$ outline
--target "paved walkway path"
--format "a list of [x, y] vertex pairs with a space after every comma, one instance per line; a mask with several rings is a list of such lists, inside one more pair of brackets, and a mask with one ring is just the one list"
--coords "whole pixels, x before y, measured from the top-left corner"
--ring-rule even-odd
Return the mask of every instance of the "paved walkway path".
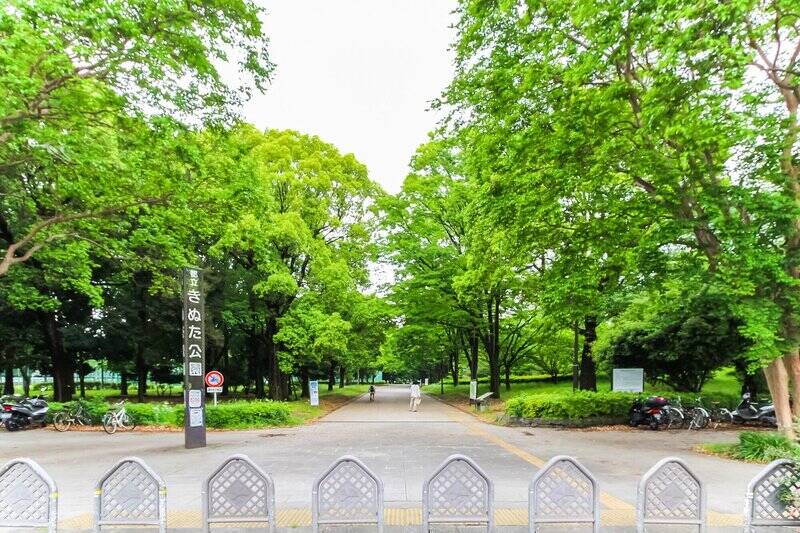
[[495, 482], [499, 525], [519, 526], [526, 522], [527, 485], [537, 468], [555, 454], [574, 455], [596, 475], [603, 489], [602, 504], [603, 524], [616, 530], [631, 530], [636, 485], [640, 476], [659, 459], [673, 454], [683, 458], [708, 484], [711, 522], [715, 527], [740, 524], [746, 483], [761, 467], [696, 454], [690, 450], [697, 442], [736, 439], [733, 432], [600, 432], [494, 427], [430, 397], [424, 397], [418, 413], [408, 412], [408, 387], [379, 387], [374, 403], [363, 396], [309, 426], [257, 431], [210, 432], [206, 449], [185, 450], [181, 433], [123, 433], [111, 436], [101, 433], [58, 433], [47, 429], [1, 434], [0, 462], [23, 455], [36, 460], [52, 475], [59, 487], [61, 522], [69, 530], [89, 529], [93, 484], [118, 458], [133, 455], [143, 458], [168, 483], [169, 528], [199, 526], [199, 494], [202, 481], [215, 466], [234, 453], [245, 453], [274, 477], [280, 526], [307, 526], [310, 521], [310, 496], [313, 480], [340, 455], [357, 455], [384, 481], [388, 524], [401, 528], [419, 523], [423, 480], [448, 456], [458, 452], [472, 457]]

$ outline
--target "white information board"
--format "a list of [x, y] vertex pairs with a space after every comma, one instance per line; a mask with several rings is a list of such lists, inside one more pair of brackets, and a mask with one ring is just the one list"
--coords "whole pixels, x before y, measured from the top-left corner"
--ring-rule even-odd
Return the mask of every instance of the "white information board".
[[644, 378], [644, 373], [642, 368], [615, 368], [613, 371], [613, 391], [626, 392], [643, 392]]
[[190, 418], [189, 422], [190, 427], [203, 427], [203, 408], [190, 408], [189, 410]]
[[477, 381], [470, 381], [470, 399], [473, 400], [477, 399]]
[[198, 408], [202, 406], [202, 391], [194, 389], [188, 391], [188, 402], [190, 408]]
[[315, 406], [319, 406], [319, 383], [316, 379], [312, 381], [309, 381], [309, 385], [310, 405]]

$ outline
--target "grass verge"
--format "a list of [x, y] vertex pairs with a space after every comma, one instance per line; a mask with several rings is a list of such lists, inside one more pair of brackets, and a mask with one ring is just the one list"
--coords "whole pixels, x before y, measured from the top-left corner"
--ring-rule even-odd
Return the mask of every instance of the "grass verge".
[[768, 432], [744, 432], [740, 434], [738, 443], [711, 443], [701, 445], [696, 449], [702, 453], [753, 463], [768, 463], [777, 459], [788, 459], [800, 461], [800, 445], [779, 434]]
[[[206, 420], [208, 429], [230, 430], [255, 429], [273, 427], [290, 427], [310, 423], [338, 408], [367, 391], [369, 385], [353, 385], [326, 391], [320, 391], [320, 406], [311, 406], [307, 400], [276, 402], [265, 400], [223, 400], [216, 406], [207, 403]], [[149, 402], [142, 403], [128, 402], [125, 407], [137, 424], [145, 430], [179, 431], [183, 428], [184, 409], [182, 404], [174, 402]], [[98, 425], [104, 413], [111, 409], [111, 404], [97, 398], [83, 402], [95, 425], [85, 428], [90, 431], [101, 429]], [[70, 408], [74, 402], [64, 403], [50, 402], [50, 418], [60, 411]]]

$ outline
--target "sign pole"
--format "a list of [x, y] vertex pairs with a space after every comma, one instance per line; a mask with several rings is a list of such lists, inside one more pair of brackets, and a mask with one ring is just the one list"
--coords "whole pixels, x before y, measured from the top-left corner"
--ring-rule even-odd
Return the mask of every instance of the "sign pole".
[[185, 448], [189, 449], [202, 447], [206, 446], [204, 368], [205, 358], [204, 303], [202, 280], [202, 271], [194, 267], [187, 267], [183, 272], [182, 294], [183, 298], [183, 344], [184, 366], [184, 424]]

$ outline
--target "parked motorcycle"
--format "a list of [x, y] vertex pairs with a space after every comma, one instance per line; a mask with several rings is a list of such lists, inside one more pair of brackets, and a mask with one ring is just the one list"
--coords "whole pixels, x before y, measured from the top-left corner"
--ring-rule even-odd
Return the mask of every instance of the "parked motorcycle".
[[777, 422], [774, 405], [771, 403], [760, 405], [751, 399], [751, 393], [747, 392], [742, 395], [742, 399], [739, 405], [731, 413], [732, 422], [742, 424], [749, 422], [754, 422], [764, 424], [762, 425], [776, 426]]
[[41, 396], [36, 398], [26, 398], [14, 404], [3, 404], [3, 412], [4, 416], [3, 423], [8, 431], [15, 431], [30, 426], [39, 425], [43, 428], [46, 424], [46, 416], [49, 410], [47, 402]]
[[5, 395], [0, 398], [0, 424], [4, 425], [6, 419], [11, 418], [11, 412], [12, 406], [18, 403], [22, 398], [17, 396], [9, 395]]
[[629, 424], [635, 427], [639, 425], [645, 424], [654, 430], [658, 430], [660, 426], [666, 422], [666, 417], [665, 408], [668, 406], [669, 402], [666, 398], [658, 396], [650, 396], [644, 402], [639, 395], [634, 401], [629, 411]]

